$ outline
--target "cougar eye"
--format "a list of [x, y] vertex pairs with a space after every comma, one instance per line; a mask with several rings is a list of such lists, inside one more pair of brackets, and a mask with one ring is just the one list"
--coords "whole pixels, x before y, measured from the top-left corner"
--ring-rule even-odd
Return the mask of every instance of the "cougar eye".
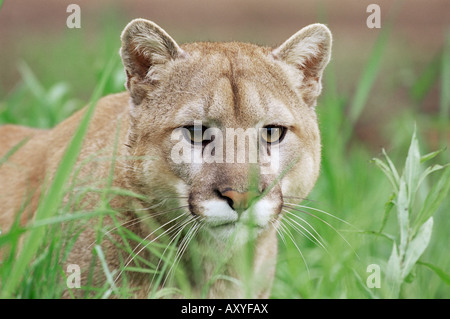
[[269, 125], [270, 126], [265, 126], [262, 130], [261, 137], [264, 141], [270, 144], [278, 143], [282, 141], [285, 135], [287, 130], [286, 127], [281, 126]]
[[183, 133], [186, 139], [192, 144], [201, 144], [204, 142], [203, 138], [204, 134], [203, 134], [207, 127], [203, 126], [195, 125], [191, 125], [193, 126], [184, 126], [185, 130], [183, 130]]

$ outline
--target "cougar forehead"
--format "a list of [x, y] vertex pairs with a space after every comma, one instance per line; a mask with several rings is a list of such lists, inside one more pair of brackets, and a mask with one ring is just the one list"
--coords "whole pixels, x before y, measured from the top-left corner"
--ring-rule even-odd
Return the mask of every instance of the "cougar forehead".
[[[181, 46], [189, 56], [173, 67], [173, 73], [168, 76], [167, 86], [161, 86], [161, 91], [170, 92], [176, 91], [180, 96], [173, 106], [176, 113], [174, 119], [179, 126], [194, 120], [201, 120], [205, 123], [225, 127], [237, 127], [244, 128], [253, 127], [258, 124], [277, 124], [292, 125], [296, 122], [289, 108], [295, 107], [299, 108], [299, 98], [294, 86], [289, 83], [283, 71], [275, 62], [268, 48], [260, 47], [255, 45], [239, 43], [194, 43]], [[167, 91], [170, 86], [173, 90]]]

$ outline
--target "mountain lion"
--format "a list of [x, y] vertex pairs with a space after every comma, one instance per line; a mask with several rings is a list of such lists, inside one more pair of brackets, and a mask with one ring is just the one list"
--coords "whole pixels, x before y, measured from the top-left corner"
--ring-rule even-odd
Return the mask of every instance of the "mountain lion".
[[[190, 43], [179, 45], [161, 28], [149, 20], [137, 19], [130, 22], [122, 32], [120, 53], [125, 70], [127, 92], [106, 96], [98, 102], [82, 147], [64, 203], [67, 212], [93, 210], [100, 201], [109, 198], [108, 205], [117, 215], [105, 215], [101, 225], [96, 218], [88, 219], [76, 236], [66, 263], [79, 265], [81, 270], [81, 285], [103, 286], [106, 280], [101, 267], [92, 273], [92, 246], [100, 243], [108, 270], [117, 275], [118, 283], [124, 275], [134, 297], [147, 297], [150, 292], [162, 288], [177, 265], [185, 269], [192, 296], [204, 296], [212, 298], [236, 297], [268, 297], [274, 276], [277, 252], [277, 228], [282, 217], [282, 209], [285, 198], [305, 198], [315, 184], [320, 168], [321, 144], [315, 108], [317, 98], [321, 91], [321, 78], [331, 54], [331, 32], [322, 24], [308, 25], [275, 49], [244, 43]], [[0, 158], [21, 141], [28, 140], [0, 166], [0, 226], [4, 233], [11, 226], [19, 212], [22, 226], [32, 220], [45, 186], [51, 182], [60, 161], [85, 111], [81, 110], [51, 130], [41, 130], [10, 125], [0, 126]], [[252, 249], [251, 271], [243, 272], [239, 256], [244, 256], [249, 242]], [[170, 253], [176, 257], [161, 276], [151, 274], [152, 264], [160, 275], [165, 259]], [[132, 236], [125, 240], [118, 223], [140, 237], [141, 241]], [[97, 191], [107, 188], [128, 191], [129, 196], [120, 191], [114, 196]], [[150, 243], [166, 244], [159, 255], [149, 248]], [[250, 281], [254, 289], [249, 296], [241, 284]], [[147, 273], [133, 271], [137, 266], [150, 269]]]

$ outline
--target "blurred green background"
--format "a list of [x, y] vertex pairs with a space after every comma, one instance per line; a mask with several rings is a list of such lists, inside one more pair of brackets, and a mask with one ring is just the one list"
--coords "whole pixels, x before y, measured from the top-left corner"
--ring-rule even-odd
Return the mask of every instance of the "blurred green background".
[[[389, 182], [383, 174], [370, 160], [381, 155], [382, 147], [386, 150], [400, 170], [406, 157], [413, 130], [416, 125], [422, 154], [445, 148], [433, 161], [441, 164], [450, 162], [448, 146], [450, 138], [450, 6], [447, 0], [410, 1], [303, 1], [299, 0], [257, 1], [156, 0], [146, 1], [75, 1], [81, 8], [81, 29], [69, 29], [66, 25], [68, 1], [55, 0], [37, 1], [5, 1], [0, 11], [0, 124], [13, 123], [37, 127], [53, 127], [87, 102], [109, 57], [115, 55], [119, 65], [108, 81], [105, 94], [124, 90], [124, 74], [119, 62], [120, 32], [131, 19], [139, 17], [151, 19], [161, 26], [179, 43], [194, 41], [245, 41], [275, 47], [307, 24], [318, 22], [326, 23], [332, 31], [334, 39], [332, 60], [325, 74], [323, 90], [318, 106], [324, 148], [322, 173], [309, 204], [331, 213], [351, 223], [352, 227], [326, 215], [320, 215], [326, 223], [311, 216], [303, 216], [321, 235], [328, 244], [328, 253], [297, 233], [293, 234], [303, 254], [303, 259], [294, 245], [288, 241], [281, 246], [272, 298], [373, 298], [386, 296], [375, 289], [366, 287], [367, 265], [376, 263], [384, 268], [391, 252], [392, 242], [384, 237], [369, 234], [377, 231], [383, 222], [385, 205], [392, 193]], [[427, 298], [449, 298], [450, 250], [450, 199], [445, 199], [435, 215], [435, 223], [430, 244], [420, 261], [438, 266], [442, 276], [426, 267], [417, 266], [403, 287], [400, 297]], [[367, 6], [375, 2], [381, 7], [381, 29], [371, 29], [366, 26]], [[387, 216], [385, 232], [397, 237], [395, 212]], [[424, 194], [439, 179], [441, 172], [435, 172], [424, 187]]]
[[[368, 1], [309, 1], [291, 0], [275, 1], [237, 0], [217, 1], [161, 1], [77, 1], [81, 8], [81, 29], [66, 28], [67, 6], [71, 1], [49, 0], [41, 2], [22, 1], [5, 1], [0, 12], [0, 46], [2, 58], [0, 62], [0, 100], [4, 101], [21, 84], [21, 64], [25, 63], [36, 76], [43, 88], [48, 89], [58, 83], [66, 85], [71, 97], [79, 99], [81, 103], [87, 101], [96, 82], [98, 74], [108, 54], [118, 52], [120, 31], [132, 18], [141, 17], [155, 21], [180, 43], [184, 42], [205, 40], [218, 41], [247, 41], [272, 46], [279, 44], [305, 25], [317, 22], [324, 22], [331, 28], [334, 38], [332, 67], [335, 74], [338, 91], [352, 94], [360, 78], [362, 70], [371, 52], [380, 29], [369, 29], [366, 25]], [[442, 47], [450, 18], [448, 1], [436, 0], [428, 2], [414, 1], [377, 1], [381, 8], [382, 30], [386, 28], [392, 19], [393, 26], [382, 59], [375, 86], [365, 109], [355, 128], [355, 134], [377, 149], [388, 144], [392, 138], [383, 127], [385, 123], [404, 109], [416, 108], [428, 114], [439, 111], [439, 84], [434, 80], [424, 93], [414, 91], [414, 84], [433, 60], [437, 58]], [[25, 99], [18, 104], [29, 104], [29, 99]], [[438, 76], [431, 77], [436, 81]]]

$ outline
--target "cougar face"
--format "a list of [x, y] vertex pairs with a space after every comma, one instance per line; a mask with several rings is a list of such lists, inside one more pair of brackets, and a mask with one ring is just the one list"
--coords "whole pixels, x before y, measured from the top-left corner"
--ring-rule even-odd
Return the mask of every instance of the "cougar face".
[[323, 69], [329, 60], [330, 36], [328, 29], [322, 25], [312, 25], [300, 31], [278, 48], [273, 49], [240, 43], [194, 43], [180, 46], [159, 27], [145, 20], [136, 20], [127, 27], [122, 36], [123, 45], [121, 52], [128, 77], [127, 86], [131, 94], [132, 120], [129, 139], [132, 154], [147, 159], [135, 163], [136, 168], [129, 176], [131, 183], [147, 194], [169, 194], [187, 206], [190, 214], [203, 222], [213, 235], [224, 238], [230, 235], [238, 224], [249, 223], [261, 230], [268, 228], [280, 215], [284, 196], [306, 197], [317, 179], [320, 165], [320, 138], [315, 111], [316, 99], [321, 90], [320, 81]]

